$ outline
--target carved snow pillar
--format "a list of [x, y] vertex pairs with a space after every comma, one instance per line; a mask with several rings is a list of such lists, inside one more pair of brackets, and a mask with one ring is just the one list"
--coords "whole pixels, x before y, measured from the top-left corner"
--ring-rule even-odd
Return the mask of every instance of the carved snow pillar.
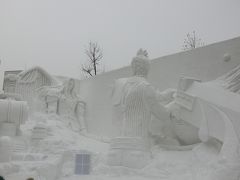
[[19, 134], [20, 130], [20, 125], [26, 121], [28, 117], [28, 107], [26, 102], [24, 101], [20, 101], [8, 100], [10, 99], [4, 100], [0, 99], [0, 115], [1, 113], [0, 120], [0, 136], [15, 136]]

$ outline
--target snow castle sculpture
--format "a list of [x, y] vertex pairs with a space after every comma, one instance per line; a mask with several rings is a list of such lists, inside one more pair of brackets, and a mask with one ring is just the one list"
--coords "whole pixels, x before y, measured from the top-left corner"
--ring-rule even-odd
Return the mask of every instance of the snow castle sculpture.
[[[141, 168], [145, 166], [150, 158], [149, 154], [150, 150], [149, 131], [151, 116], [154, 115], [160, 119], [169, 120], [169, 113], [165, 107], [158, 102], [158, 95], [160, 95], [146, 80], [150, 67], [147, 51], [140, 49], [138, 52], [136, 57], [134, 57], [131, 64], [133, 72], [133, 77], [118, 79], [115, 84], [115, 88], [112, 96], [114, 105], [118, 110], [120, 112], [120, 116], [115, 116], [117, 123], [119, 127], [119, 135], [111, 140], [111, 146], [108, 158], [108, 164], [113, 165], [118, 165], [135, 168]], [[173, 94], [173, 91], [168, 93]]]
[[37, 93], [37, 89], [44, 86], [55, 86], [60, 85], [60, 82], [56, 79], [50, 75], [50, 74], [40, 67], [34, 67], [32, 68], [31, 68], [18, 74], [19, 79], [18, 77], [16, 84], [15, 93], [16, 93], [20, 94], [23, 98], [25, 100], [28, 102], [30, 109], [34, 109], [33, 108], [35, 102], [34, 101], [38, 94]]

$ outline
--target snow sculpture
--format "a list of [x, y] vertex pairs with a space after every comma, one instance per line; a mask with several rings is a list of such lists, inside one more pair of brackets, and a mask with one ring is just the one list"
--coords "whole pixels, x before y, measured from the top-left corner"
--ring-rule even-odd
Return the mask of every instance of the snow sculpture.
[[61, 84], [53, 77], [50, 74], [40, 67], [34, 67], [30, 69], [29, 69], [18, 74], [19, 78], [17, 80], [15, 93], [22, 95], [23, 99], [27, 101], [30, 107], [30, 109], [33, 109], [35, 101], [34, 103], [34, 101], [36, 98], [38, 94], [37, 89], [44, 86], [56, 86]]
[[222, 142], [222, 146], [218, 155], [218, 160], [211, 163], [216, 167], [210, 175], [210, 179], [213, 180], [230, 179], [237, 180], [240, 175], [239, 168], [240, 170], [240, 123], [239, 119], [240, 115], [240, 111], [239, 106], [240, 102], [240, 98], [239, 94], [240, 84], [237, 77], [238, 77], [240, 70], [239, 66], [230, 72], [214, 81], [202, 83], [188, 78], [181, 80], [179, 84], [186, 85], [186, 81], [188, 81], [188, 86], [183, 89], [179, 88], [177, 93], [175, 102], [179, 109], [179, 113], [174, 115], [175, 119], [181, 120], [190, 124], [195, 128], [195, 132], [202, 142], [211, 142], [214, 138]]
[[8, 74], [6, 75], [5, 75], [4, 79], [4, 83], [3, 88], [5, 93], [15, 93], [16, 85], [16, 83], [19, 77], [17, 74]]
[[119, 137], [114, 138], [111, 142], [111, 146], [108, 158], [108, 164], [113, 165], [120, 165], [128, 167], [136, 168], [140, 168], [144, 167], [147, 163], [149, 158], [150, 147], [149, 134], [149, 128], [151, 117], [153, 114], [160, 119], [169, 120], [169, 114], [164, 106], [158, 102], [158, 92], [148, 83], [146, 79], [150, 68], [147, 51], [141, 49], [137, 52], [137, 56], [133, 58], [131, 65], [133, 72], [133, 76], [128, 78], [122, 78], [117, 80], [115, 84], [115, 88], [112, 96], [114, 105], [119, 116], [115, 116], [118, 122], [119, 130]]
[[20, 131], [20, 125], [26, 121], [28, 117], [28, 106], [26, 102], [24, 101], [18, 101], [11, 99], [0, 99], [0, 115], [1, 113], [0, 120], [0, 135], [3, 136], [14, 136], [19, 135]]
[[42, 123], [37, 123], [35, 127], [33, 128], [32, 135], [32, 140], [41, 140], [45, 138], [47, 133], [47, 129], [45, 125]]
[[86, 130], [85, 121], [84, 123], [85, 117], [84, 119], [85, 114], [86, 106], [85, 102], [81, 101], [77, 95], [74, 90], [75, 84], [75, 83], [74, 79], [69, 79], [64, 85], [63, 89], [60, 91], [60, 95], [58, 99], [58, 114], [63, 117], [65, 117], [70, 120], [69, 123], [73, 130], [74, 129], [78, 131], [79, 129], [81, 132], [85, 132]]
[[76, 131], [80, 131], [85, 134], [86, 130], [85, 121], [85, 117], [86, 105], [84, 101], [80, 100], [75, 91], [74, 92], [75, 83], [74, 79], [69, 79], [62, 85], [64, 86], [44, 87], [40, 88], [39, 91], [40, 96], [45, 100], [46, 106], [46, 111], [49, 113], [55, 113], [57, 114], [68, 121], [68, 125], [74, 130]]
[[[177, 140], [178, 139], [181, 145], [190, 145], [199, 143], [201, 140], [199, 139], [198, 132], [198, 128], [193, 125], [187, 121], [186, 121], [181, 118], [174, 118], [182, 115], [182, 112], [180, 108], [179, 112], [180, 113], [172, 114], [171, 118], [171, 122], [173, 125], [173, 131]], [[184, 92], [191, 86], [193, 82], [201, 82], [200, 80], [193, 78], [182, 77], [179, 82], [178, 85], [177, 93], [176, 94], [175, 101], [174, 101], [170, 104], [171, 108], [174, 108], [174, 105], [178, 110], [178, 105], [184, 106], [184, 108], [189, 110], [189, 112], [192, 112], [193, 106], [194, 101], [195, 101], [194, 97], [189, 94], [182, 93]], [[195, 118], [200, 117], [197, 114]]]
[[137, 54], [137, 56], [133, 58], [132, 62], [133, 76], [128, 78], [123, 78], [116, 80], [114, 88], [112, 95], [113, 105], [117, 110], [119, 114], [113, 117], [118, 120], [118, 129], [121, 131], [115, 136], [141, 137], [148, 138], [149, 132], [149, 126], [151, 115], [157, 116], [159, 119], [163, 119], [167, 120], [169, 118], [169, 114], [166, 112], [166, 108], [158, 102], [165, 101], [171, 101], [173, 94], [176, 91], [172, 90], [166, 91], [162, 93], [154, 89], [154, 87], [149, 84], [146, 79], [150, 68], [150, 64], [147, 56], [147, 52], [140, 49]]

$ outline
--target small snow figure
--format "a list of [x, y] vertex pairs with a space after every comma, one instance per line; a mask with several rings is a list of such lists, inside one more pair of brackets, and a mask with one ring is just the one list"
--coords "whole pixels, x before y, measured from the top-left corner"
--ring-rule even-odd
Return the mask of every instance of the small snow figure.
[[63, 117], [67, 117], [65, 118], [69, 120], [69, 125], [73, 130], [78, 131], [79, 131], [80, 129], [81, 133], [85, 133], [86, 129], [85, 122], [84, 123], [85, 109], [86, 107], [85, 102], [81, 101], [74, 90], [75, 84], [75, 83], [74, 79], [69, 79], [66, 83], [65, 81], [63, 88], [60, 92], [58, 102], [58, 114]]
[[46, 104], [46, 112], [49, 113], [53, 113], [57, 114], [65, 120], [67, 125], [70, 126], [71, 129], [75, 131], [79, 131], [83, 134], [86, 134], [85, 118], [86, 104], [85, 102], [80, 99], [74, 90], [75, 86], [75, 80], [73, 79], [69, 79], [62, 85], [61, 86], [43, 87], [38, 90], [40, 99], [44, 100]]

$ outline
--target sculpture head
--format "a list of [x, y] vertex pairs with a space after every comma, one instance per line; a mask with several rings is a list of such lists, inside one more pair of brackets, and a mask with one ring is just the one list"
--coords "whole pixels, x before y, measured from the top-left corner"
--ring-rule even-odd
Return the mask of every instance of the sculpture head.
[[73, 96], [74, 94], [75, 83], [74, 79], [71, 78], [65, 82], [64, 85], [63, 90], [64, 94], [67, 94]]
[[146, 50], [139, 49], [136, 56], [132, 59], [131, 65], [133, 72], [134, 75], [137, 76], [147, 77], [148, 73], [150, 69], [150, 63], [148, 58], [148, 54]]

